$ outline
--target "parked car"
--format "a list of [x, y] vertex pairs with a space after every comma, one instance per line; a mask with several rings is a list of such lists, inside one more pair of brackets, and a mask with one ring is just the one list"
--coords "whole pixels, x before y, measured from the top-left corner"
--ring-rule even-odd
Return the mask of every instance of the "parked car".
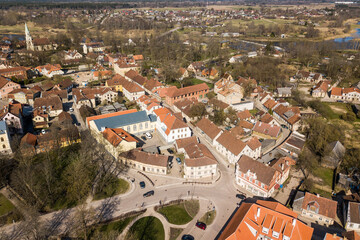
[[75, 110], [73, 108], [69, 108], [70, 112], [73, 112]]
[[173, 150], [169, 149], [166, 150], [171, 154], [175, 153], [174, 152]]
[[149, 197], [153, 195], [154, 195], [154, 191], [152, 190], [143, 194], [143, 197]]
[[144, 136], [141, 136], [141, 139], [145, 141], [148, 139]]
[[282, 124], [281, 127], [284, 128], [288, 129], [288, 127], [284, 124]]
[[141, 189], [145, 188], [146, 185], [144, 181], [141, 181], [139, 184], [141, 188]]
[[243, 200], [247, 198], [246, 197], [244, 194], [236, 194], [236, 197]]
[[206, 224], [202, 222], [197, 222], [196, 225], [196, 227], [201, 228], [199, 229], [205, 230], [206, 228]]
[[181, 165], [181, 160], [178, 156], [176, 159], [176, 160], [179, 165]]
[[150, 132], [146, 132], [145, 135], [147, 138], [151, 139], [152, 137], [151, 133]]
[[194, 237], [191, 235], [185, 234], [187, 235], [183, 235], [181, 239], [182, 240], [194, 240]]

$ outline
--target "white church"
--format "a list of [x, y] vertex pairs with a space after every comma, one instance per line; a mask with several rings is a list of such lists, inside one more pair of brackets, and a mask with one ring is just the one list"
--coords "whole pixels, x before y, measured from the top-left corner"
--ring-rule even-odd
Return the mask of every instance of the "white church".
[[25, 24], [25, 30], [26, 46], [27, 50], [32, 51], [43, 51], [56, 50], [56, 49], [58, 45], [53, 43], [47, 38], [38, 38], [32, 39], [31, 35], [26, 23]]

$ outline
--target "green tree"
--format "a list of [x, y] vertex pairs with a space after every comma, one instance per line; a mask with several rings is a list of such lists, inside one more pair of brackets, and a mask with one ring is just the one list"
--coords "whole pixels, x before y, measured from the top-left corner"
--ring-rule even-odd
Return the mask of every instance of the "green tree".
[[191, 106], [190, 111], [190, 117], [198, 117], [200, 118], [206, 115], [207, 112], [206, 111], [205, 104], [204, 104], [200, 102], [199, 103], [195, 103], [195, 104]]

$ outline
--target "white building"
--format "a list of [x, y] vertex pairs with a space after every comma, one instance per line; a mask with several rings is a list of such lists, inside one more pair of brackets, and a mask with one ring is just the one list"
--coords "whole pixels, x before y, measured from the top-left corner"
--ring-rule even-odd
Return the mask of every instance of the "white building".
[[157, 120], [156, 129], [167, 143], [171, 143], [176, 141], [176, 140], [190, 137], [192, 132], [191, 131], [190, 127], [184, 122], [176, 117], [169, 109], [165, 108], [161, 108], [154, 110], [154, 114], [157, 116]]
[[345, 229], [348, 231], [353, 231], [351, 230], [358, 231], [360, 230], [360, 203], [354, 202], [348, 202], [344, 207]]
[[216, 160], [210, 158], [205, 156], [206, 157], [196, 158], [186, 158], [184, 161], [184, 178], [193, 179], [198, 179], [208, 177], [213, 177], [216, 175], [217, 171], [217, 166], [218, 164]]
[[5, 155], [13, 153], [10, 145], [10, 137], [6, 122], [5, 124], [5, 121], [0, 121], [0, 154], [1, 154]]

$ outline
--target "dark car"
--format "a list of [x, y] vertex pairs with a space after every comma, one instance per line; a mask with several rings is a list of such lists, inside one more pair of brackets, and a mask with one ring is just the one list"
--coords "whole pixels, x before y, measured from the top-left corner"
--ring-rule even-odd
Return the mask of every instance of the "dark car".
[[206, 224], [202, 222], [197, 222], [196, 225], [196, 227], [201, 228], [199, 229], [205, 230], [206, 228]]
[[286, 125], [282, 124], [281, 127], [284, 128], [288, 129], [288, 127]]
[[141, 181], [139, 184], [142, 189], [146, 187], [144, 186], [146, 186], [144, 181]]
[[187, 235], [183, 235], [181, 239], [182, 240], [194, 240], [194, 237], [191, 235], [185, 234]]
[[148, 139], [144, 136], [141, 136], [141, 139], [145, 141]]
[[173, 150], [169, 149], [166, 150], [171, 154], [175, 153], [174, 152]]
[[178, 156], [176, 159], [176, 161], [180, 166], [181, 164], [181, 160]]
[[246, 196], [242, 194], [236, 194], [236, 197], [243, 200], [246, 199]]
[[154, 195], [154, 191], [153, 190], [148, 192], [147, 191], [144, 195], [143, 193], [143, 197], [149, 197], [153, 195]]

